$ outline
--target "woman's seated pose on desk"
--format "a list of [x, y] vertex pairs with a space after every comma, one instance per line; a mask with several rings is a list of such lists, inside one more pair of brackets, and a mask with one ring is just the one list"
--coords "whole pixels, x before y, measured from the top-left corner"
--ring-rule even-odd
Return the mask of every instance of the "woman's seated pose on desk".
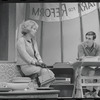
[[35, 21], [31, 20], [28, 20], [24, 22], [20, 25], [20, 27], [22, 35], [22, 37], [18, 39], [17, 44], [17, 65], [20, 65], [22, 72], [27, 76], [31, 75], [36, 74], [39, 76], [39, 79], [44, 78], [45, 81], [47, 81], [47, 85], [46, 82], [44, 86], [49, 86], [51, 82], [55, 79], [54, 73], [50, 70], [47, 67], [46, 69], [46, 64], [44, 64], [39, 53], [37, 44], [35, 35], [37, 31], [38, 27], [38, 25]]
[[[81, 43], [78, 47], [78, 58], [81, 59], [87, 56], [96, 56], [94, 57], [98, 56], [96, 57], [100, 56], [100, 45], [99, 45], [93, 41], [96, 39], [96, 36], [95, 32], [91, 31], [89, 32], [87, 32], [85, 36], [86, 40], [85, 42]], [[82, 73], [80, 73], [84, 76], [90, 76], [99, 75], [100, 77], [100, 69], [94, 69], [90, 67], [84, 66], [82, 70]], [[94, 87], [87, 87], [86, 95], [87, 94], [91, 93], [92, 94], [97, 91], [97, 86], [96, 88]], [[96, 93], [95, 97], [99, 96], [97, 94]]]

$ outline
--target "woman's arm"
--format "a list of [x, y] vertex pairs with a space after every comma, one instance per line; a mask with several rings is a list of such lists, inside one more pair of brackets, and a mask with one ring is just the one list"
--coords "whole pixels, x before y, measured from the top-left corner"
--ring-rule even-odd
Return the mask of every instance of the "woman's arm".
[[42, 59], [38, 50], [37, 42], [35, 40], [34, 43], [34, 48], [36, 52], [36, 56], [38, 60], [38, 62], [43, 63]]
[[31, 64], [31, 63], [35, 64], [36, 60], [35, 62], [35, 59], [30, 56], [27, 52], [25, 47], [25, 43], [24, 38], [23, 40], [22, 38], [18, 40], [17, 44], [17, 48], [18, 52], [21, 57], [26, 63]]

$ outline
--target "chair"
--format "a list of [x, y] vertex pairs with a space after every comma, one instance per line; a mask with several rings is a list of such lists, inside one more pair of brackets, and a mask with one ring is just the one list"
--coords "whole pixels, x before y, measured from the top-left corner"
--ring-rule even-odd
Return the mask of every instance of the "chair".
[[20, 65], [17, 65], [17, 68], [20, 73], [22, 77], [29, 77], [33, 80], [36, 80], [37, 85], [40, 87], [40, 83], [38, 78], [38, 74], [26, 75], [22, 72]]

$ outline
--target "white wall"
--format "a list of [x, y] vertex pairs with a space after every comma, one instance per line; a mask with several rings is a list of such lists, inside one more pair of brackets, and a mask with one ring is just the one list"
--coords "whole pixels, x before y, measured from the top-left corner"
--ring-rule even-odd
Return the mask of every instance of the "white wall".
[[[59, 24], [56, 23], [58, 22], [50, 23], [45, 23], [44, 21], [45, 25], [44, 23], [44, 27], [43, 31], [44, 29], [43, 48], [43, 56], [44, 62], [48, 64], [49, 65], [51, 65], [55, 63], [56, 62], [61, 61], [61, 54], [60, 49], [61, 51], [60, 44], [60, 31]], [[79, 18], [75, 18], [75, 19], [63, 21], [63, 50], [64, 62], [70, 61], [72, 62], [76, 61], [77, 55], [77, 47], [80, 42], [81, 44], [81, 38], [80, 23]], [[89, 31], [93, 31], [97, 33], [97, 37], [96, 42], [100, 43], [98, 42], [100, 41], [99, 28], [99, 22], [97, 12], [97, 10], [94, 11], [88, 14], [83, 16], [82, 18], [83, 22], [82, 20], [83, 28], [83, 33], [85, 36], [85, 33]]]
[[[18, 28], [21, 23], [25, 20], [26, 7], [26, 3], [16, 3], [16, 30]], [[21, 35], [22, 34], [17, 34], [18, 39]]]
[[99, 27], [99, 21], [98, 17], [97, 10], [94, 10], [94, 11], [82, 17], [83, 25], [84, 41], [85, 39], [85, 34], [89, 31], [94, 31], [95, 32], [97, 36], [96, 41], [98, 43], [100, 43], [100, 27], [99, 29], [100, 25]]
[[64, 45], [63, 43], [64, 47], [64, 62], [69, 61], [73, 62], [74, 61], [76, 60], [77, 56], [77, 47], [80, 41], [81, 41], [80, 36], [80, 19], [78, 18], [74, 18], [76, 19], [64, 21], [63, 24], [63, 33], [64, 37], [63, 35], [64, 39]]
[[[61, 62], [61, 50], [60, 46], [61, 48], [60, 42], [61, 44], [60, 40], [61, 42], [60, 36], [61, 32], [60, 34], [60, 23], [58, 22], [43, 22], [43, 43], [42, 48], [40, 48], [41, 44], [41, 21], [36, 21], [38, 24], [39, 25], [39, 29], [37, 33], [37, 39], [39, 50], [43, 49], [42, 50], [42, 55], [41, 53], [44, 62], [48, 65], [52, 65], [56, 62]], [[67, 20], [62, 22], [63, 26], [63, 54], [64, 54], [63, 56], [64, 62], [70, 61], [72, 62], [76, 61], [77, 55], [77, 47], [80, 42], [81, 42], [81, 38], [80, 23], [79, 18], [75, 18], [71, 20]], [[100, 43], [99, 42], [100, 38], [99, 31], [100, 33], [99, 28], [99, 22], [97, 12], [97, 10], [94, 11], [88, 14], [83, 16], [82, 19], [83, 29], [83, 33], [85, 36], [85, 33], [92, 30], [93, 31], [97, 33], [97, 37], [96, 42]], [[18, 9], [17, 9], [20, 15], [18, 15], [19, 17], [17, 18], [22, 18], [21, 20], [23, 19], [22, 16], [21, 12], [19, 8], [19, 6], [18, 5]], [[28, 9], [26, 15], [28, 20], [29, 18], [29, 9], [27, 8]], [[23, 8], [22, 8], [20, 9], [25, 9]]]
[[61, 55], [60, 40], [60, 23], [59, 22], [55, 22], [47, 23], [49, 22], [44, 22], [43, 26], [44, 24], [43, 33], [43, 48], [42, 46], [43, 50], [43, 60], [46, 64], [51, 65], [55, 63], [56, 62], [61, 62]]

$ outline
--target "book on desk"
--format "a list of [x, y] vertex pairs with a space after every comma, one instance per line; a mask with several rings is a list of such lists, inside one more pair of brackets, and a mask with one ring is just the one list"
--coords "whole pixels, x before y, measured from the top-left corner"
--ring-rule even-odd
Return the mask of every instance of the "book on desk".
[[82, 59], [81, 60], [79, 59], [71, 65], [75, 68], [79, 66], [100, 66], [100, 57], [98, 56], [87, 56]]

